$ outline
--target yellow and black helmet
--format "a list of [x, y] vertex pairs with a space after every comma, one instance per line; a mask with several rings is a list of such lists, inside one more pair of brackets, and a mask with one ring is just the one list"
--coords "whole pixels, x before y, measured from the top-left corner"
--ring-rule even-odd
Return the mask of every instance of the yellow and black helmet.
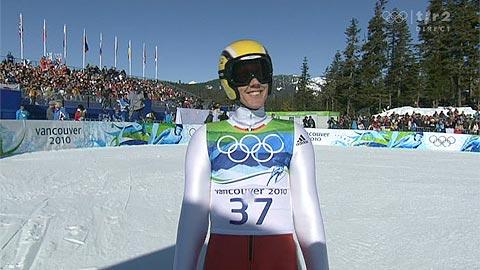
[[257, 41], [244, 39], [233, 42], [226, 47], [221, 54], [218, 69], [219, 76], [221, 84], [227, 96], [231, 100], [238, 100], [239, 98], [238, 87], [248, 85], [253, 78], [255, 78], [261, 83], [268, 83], [269, 85], [268, 93], [271, 93], [273, 77], [273, 69], [271, 59], [265, 47]]

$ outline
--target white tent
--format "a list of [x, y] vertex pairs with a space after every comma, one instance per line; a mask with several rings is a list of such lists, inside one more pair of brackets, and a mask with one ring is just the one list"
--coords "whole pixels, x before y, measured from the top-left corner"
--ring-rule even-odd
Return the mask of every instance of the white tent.
[[459, 113], [463, 113], [467, 115], [473, 115], [479, 111], [474, 110], [470, 107], [449, 107], [427, 108], [416, 108], [409, 106], [403, 106], [405, 107], [401, 107], [388, 110], [374, 116], [380, 115], [381, 116], [389, 116], [394, 113], [396, 114], [403, 115], [407, 114], [411, 115], [414, 113], [419, 113], [422, 115], [433, 115], [436, 111], [438, 115], [442, 110], [445, 115], [446, 114], [450, 111], [453, 112], [456, 108]]

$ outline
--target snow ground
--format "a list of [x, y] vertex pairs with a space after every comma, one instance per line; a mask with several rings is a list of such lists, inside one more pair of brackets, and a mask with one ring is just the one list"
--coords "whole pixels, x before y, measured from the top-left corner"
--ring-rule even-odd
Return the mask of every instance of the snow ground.
[[[81, 149], [23, 154], [0, 160], [0, 269], [89, 269], [172, 269], [176, 230], [183, 189], [183, 163], [186, 146], [171, 146], [161, 145], [109, 148]], [[326, 230], [330, 269], [480, 269], [480, 156], [476, 153], [454, 153], [387, 149], [326, 147], [316, 146], [317, 179]]]

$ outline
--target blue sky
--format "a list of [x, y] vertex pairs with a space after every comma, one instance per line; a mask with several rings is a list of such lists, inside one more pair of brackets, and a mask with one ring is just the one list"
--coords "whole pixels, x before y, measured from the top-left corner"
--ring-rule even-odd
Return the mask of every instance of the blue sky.
[[[139, 0], [133, 1], [41, 0], [0, 0], [0, 55], [6, 55], [10, 50], [16, 58], [20, 56], [18, 28], [19, 14], [23, 13], [25, 37], [24, 53], [26, 58], [37, 61], [43, 53], [42, 37], [43, 19], [47, 21], [48, 40], [47, 44], [48, 52], [62, 53], [63, 25], [67, 23], [68, 33], [68, 66], [82, 67], [82, 32], [86, 28], [90, 50], [87, 54], [87, 63], [99, 65], [99, 34], [103, 32], [103, 65], [113, 66], [114, 50], [114, 35], [119, 38], [118, 68], [128, 70], [127, 49], [128, 39], [132, 40], [133, 53], [132, 74], [142, 76], [142, 43], [146, 42], [147, 58], [146, 76], [151, 78], [155, 76], [154, 59], [154, 47], [158, 45], [159, 57], [159, 78], [164, 80], [188, 82], [194, 80], [200, 82], [217, 78], [217, 63], [220, 52], [229, 42], [243, 38], [250, 38], [259, 40], [268, 48], [273, 60], [275, 74], [298, 74], [304, 55], [309, 59], [310, 72], [312, 76], [320, 76], [329, 64], [337, 50], [343, 50], [345, 43], [344, 31], [353, 16], [359, 20], [363, 37], [374, 9], [375, 0], [345, 0], [329, 1], [319, 0], [301, 1], [285, 0], [269, 1], [252, 0], [232, 1], [224, 0], [188, 1], [184, 0], [168, 1], [153, 1]], [[415, 21], [417, 12], [425, 13], [428, 0], [389, 0], [388, 9], [396, 7], [405, 12], [414, 38], [417, 34]]]

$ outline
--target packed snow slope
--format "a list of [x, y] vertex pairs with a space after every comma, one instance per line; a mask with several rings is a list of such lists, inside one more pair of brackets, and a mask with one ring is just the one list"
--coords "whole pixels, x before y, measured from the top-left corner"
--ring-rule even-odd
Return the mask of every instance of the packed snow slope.
[[[67, 150], [61, 151], [28, 153], [0, 160], [0, 269], [138, 269], [171, 269], [174, 252], [176, 232], [183, 189], [183, 163], [186, 146], [159, 145], [127, 147]], [[480, 156], [476, 153], [454, 153], [366, 148], [316, 147], [317, 181], [325, 224], [330, 265], [330, 269], [480, 269]]]

